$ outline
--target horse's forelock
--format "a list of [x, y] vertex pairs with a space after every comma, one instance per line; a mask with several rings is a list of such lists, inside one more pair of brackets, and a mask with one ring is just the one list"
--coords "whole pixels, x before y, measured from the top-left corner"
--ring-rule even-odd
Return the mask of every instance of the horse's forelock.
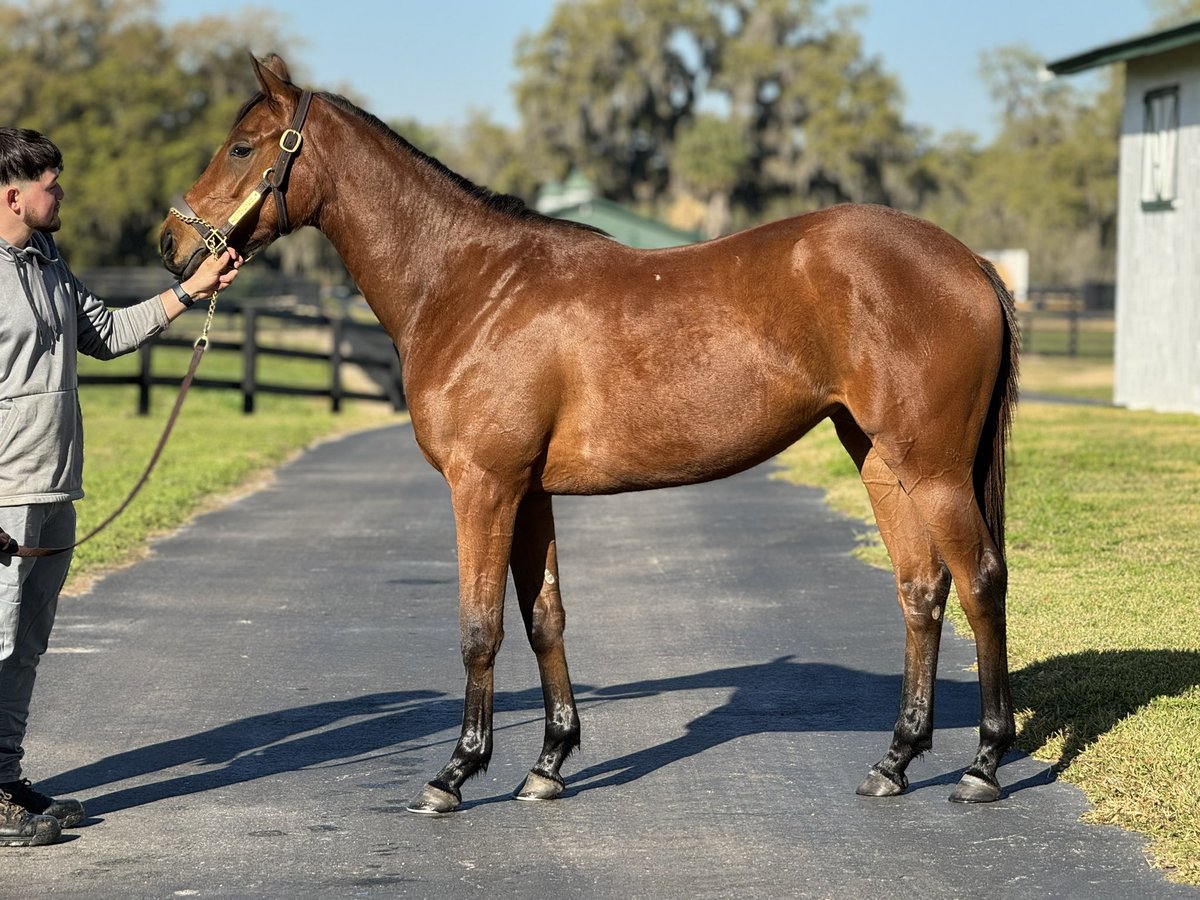
[[244, 103], [235, 116], [233, 125], [235, 126], [241, 122], [257, 104], [265, 100], [265, 95], [260, 92], [254, 95]]

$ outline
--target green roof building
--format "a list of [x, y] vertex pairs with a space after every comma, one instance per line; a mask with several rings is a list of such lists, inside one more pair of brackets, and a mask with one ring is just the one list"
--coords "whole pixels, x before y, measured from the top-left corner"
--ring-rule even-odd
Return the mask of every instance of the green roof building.
[[677, 229], [650, 217], [644, 216], [616, 202], [594, 196], [594, 189], [588, 178], [577, 172], [572, 172], [564, 182], [548, 182], [539, 192], [535, 207], [540, 211], [551, 216], [581, 223], [600, 229], [627, 246], [646, 249], [678, 246], [697, 242], [702, 238], [698, 233]]

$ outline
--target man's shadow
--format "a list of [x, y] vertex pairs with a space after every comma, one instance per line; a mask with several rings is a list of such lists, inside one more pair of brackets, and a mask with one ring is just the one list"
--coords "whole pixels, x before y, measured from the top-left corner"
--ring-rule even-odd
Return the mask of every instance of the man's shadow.
[[[308, 705], [240, 719], [206, 731], [120, 753], [44, 781], [38, 787], [51, 794], [80, 793], [190, 764], [204, 769], [108, 792], [87, 800], [88, 811], [94, 816], [294, 771], [339, 764], [371, 754], [400, 755], [427, 747], [430, 741], [452, 743], [462, 718], [462, 697], [431, 691], [398, 691]], [[577, 686], [577, 698], [584, 716], [589, 705], [693, 691], [720, 691], [725, 700], [686, 724], [684, 735], [569, 774], [570, 794], [625, 783], [719, 745], [748, 735], [811, 731], [891, 732], [897, 714], [901, 676], [868, 673], [830, 664], [797, 662], [787, 655], [769, 662], [605, 687]], [[1178, 694], [1200, 683], [1200, 653], [1132, 651], [1069, 655], [1044, 662], [1013, 674], [1019, 708], [1028, 706], [1034, 713], [1021, 736], [1026, 747], [1035, 735], [1062, 732], [1070, 735], [1060, 768], [1123, 717], [1158, 696]], [[938, 679], [935, 718], [937, 728], [973, 727], [978, 724], [979, 702], [977, 682]], [[528, 712], [531, 723], [542, 718], [541, 689], [496, 693], [496, 712]], [[1128, 683], [1128, 691], [1114, 693], [1103, 686], [1114, 672]], [[430, 773], [402, 766], [395, 774], [417, 781]], [[922, 784], [954, 782], [957, 772], [944, 774]], [[877, 750], [886, 750], [886, 736]]]

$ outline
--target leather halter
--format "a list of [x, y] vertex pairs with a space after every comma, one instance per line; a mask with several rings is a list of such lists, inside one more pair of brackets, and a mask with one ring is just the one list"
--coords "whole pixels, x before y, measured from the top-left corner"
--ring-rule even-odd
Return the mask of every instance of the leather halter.
[[219, 230], [193, 211], [184, 199], [180, 201], [187, 215], [172, 206], [170, 213], [191, 226], [198, 232], [211, 255], [218, 256], [226, 249], [229, 237], [243, 218], [259, 206], [268, 193], [274, 198], [280, 235], [287, 235], [291, 230], [283, 188], [292, 163], [302, 144], [302, 130], [313, 94], [307, 89], [301, 95], [290, 125], [282, 134], [279, 140], [280, 151], [273, 166], [264, 171], [262, 179]]

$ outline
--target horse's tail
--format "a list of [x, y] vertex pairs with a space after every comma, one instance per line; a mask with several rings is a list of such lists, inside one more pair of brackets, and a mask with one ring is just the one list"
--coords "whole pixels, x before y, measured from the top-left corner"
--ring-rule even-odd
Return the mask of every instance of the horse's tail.
[[1003, 342], [1001, 359], [987, 417], [976, 455], [974, 470], [975, 492], [992, 539], [1003, 560], [1005, 556], [1005, 515], [1006, 451], [1018, 394], [1019, 325], [1013, 297], [990, 261], [977, 256], [979, 265], [992, 286], [1003, 313]]

